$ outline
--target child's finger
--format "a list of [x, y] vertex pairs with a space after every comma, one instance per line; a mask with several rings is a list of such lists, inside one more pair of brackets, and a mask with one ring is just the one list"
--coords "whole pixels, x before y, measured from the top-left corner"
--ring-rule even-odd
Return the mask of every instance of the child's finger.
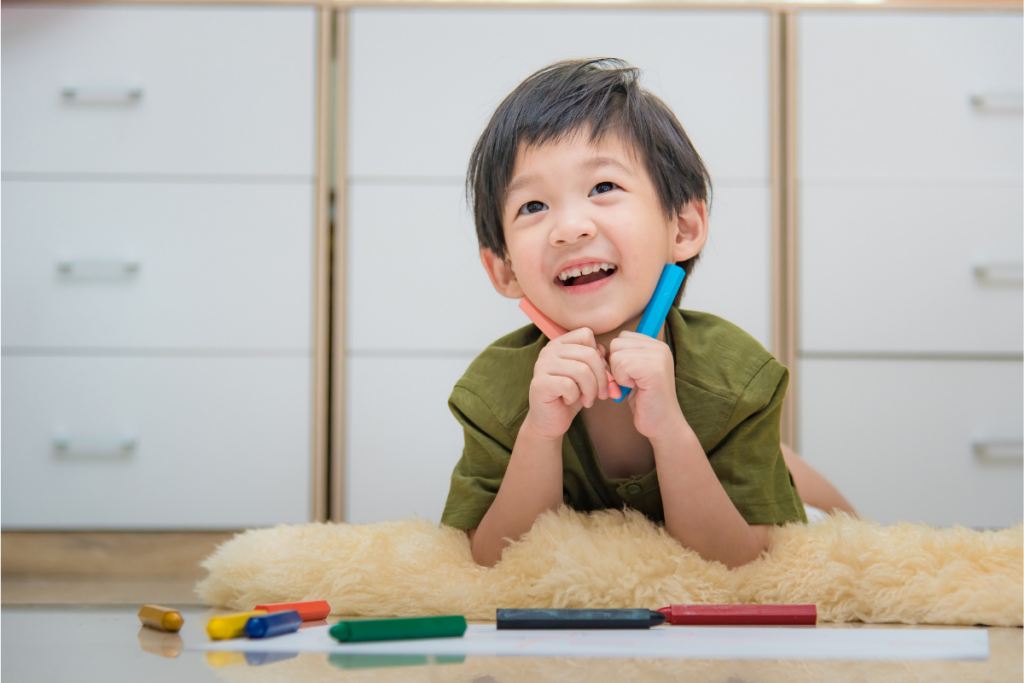
[[565, 405], [570, 406], [577, 402], [581, 397], [581, 392], [579, 387], [575, 381], [568, 377], [561, 376], [559, 377], [554, 377], [557, 388], [561, 399]]
[[612, 354], [625, 349], [646, 347], [660, 344], [664, 345], [664, 342], [638, 333], [624, 331], [615, 339], [610, 343], [610, 353]]
[[568, 358], [586, 364], [591, 370], [596, 381], [597, 391], [596, 397], [603, 400], [609, 396], [609, 374], [608, 367], [603, 357], [598, 352], [596, 348], [591, 348], [577, 344], [559, 346], [555, 352], [560, 358]]
[[622, 391], [611, 372], [608, 360], [608, 349], [602, 344], [598, 342], [597, 349], [603, 360], [604, 364], [607, 382], [607, 388], [608, 396], [614, 399], [620, 399], [622, 395]]
[[561, 378], [566, 378], [574, 382], [577, 389], [576, 393], [570, 392], [574, 397], [572, 401], [567, 401], [567, 406], [579, 398], [587, 408], [591, 407], [598, 396], [599, 388], [598, 381], [589, 365], [581, 361], [570, 359], [560, 359], [560, 362], [552, 364], [550, 368], [546, 370], [549, 375]]
[[591, 328], [586, 327], [582, 327], [571, 331], [559, 337], [556, 341], [562, 344], [575, 344], [588, 346], [595, 349], [597, 348], [596, 338]]

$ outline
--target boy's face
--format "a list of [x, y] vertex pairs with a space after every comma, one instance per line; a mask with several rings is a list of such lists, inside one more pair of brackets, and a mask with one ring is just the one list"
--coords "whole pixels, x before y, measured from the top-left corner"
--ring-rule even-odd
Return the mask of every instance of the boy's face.
[[691, 202], [676, 216], [665, 215], [646, 169], [616, 134], [608, 134], [599, 142], [591, 144], [587, 135], [574, 135], [565, 140], [519, 150], [502, 217], [509, 261], [503, 261], [484, 249], [481, 257], [497, 290], [512, 299], [526, 296], [544, 313], [568, 330], [588, 327], [600, 335], [630, 324], [642, 315], [666, 264], [687, 260], [701, 251], [707, 235], [706, 213], [703, 202]]

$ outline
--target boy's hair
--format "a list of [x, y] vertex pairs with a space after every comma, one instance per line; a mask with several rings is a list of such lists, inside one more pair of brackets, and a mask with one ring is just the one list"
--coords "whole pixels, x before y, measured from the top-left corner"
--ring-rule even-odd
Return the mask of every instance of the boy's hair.
[[[690, 201], [701, 200], [710, 207], [711, 179], [702, 161], [676, 117], [661, 99], [642, 88], [639, 82], [640, 70], [619, 59], [604, 58], [560, 61], [538, 71], [526, 79], [500, 104], [478, 141], [471, 156], [466, 181], [466, 197], [473, 206], [479, 245], [497, 255], [508, 258], [502, 216], [518, 150], [522, 147], [538, 146], [588, 132], [590, 143], [598, 142], [609, 132], [617, 133], [643, 164], [654, 184], [661, 206], [667, 215], [674, 216]], [[678, 264], [689, 276], [700, 254]], [[677, 305], [687, 282], [686, 278], [676, 300]]]

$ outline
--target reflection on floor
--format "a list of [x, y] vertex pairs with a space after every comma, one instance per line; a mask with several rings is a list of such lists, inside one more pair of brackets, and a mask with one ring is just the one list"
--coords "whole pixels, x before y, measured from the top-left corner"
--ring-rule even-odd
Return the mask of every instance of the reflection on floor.
[[[166, 634], [140, 627], [136, 614], [138, 607], [60, 606], [14, 606], [6, 603], [1, 614], [3, 672], [12, 681], [145, 681], [149, 683], [218, 681], [230, 683], [288, 681], [333, 682], [416, 682], [515, 683], [633, 681], [672, 681], [728, 683], [789, 681], [1021, 681], [1024, 676], [1024, 641], [1021, 628], [989, 628], [991, 655], [987, 662], [813, 662], [539, 658], [517, 657], [358, 657], [353, 655], [240, 653], [231, 651], [231, 641], [225, 641], [223, 651], [205, 653], [185, 650], [186, 642], [206, 641], [205, 624], [218, 611], [181, 607], [186, 622], [180, 634]], [[824, 625], [820, 628], [877, 628], [860, 625]]]

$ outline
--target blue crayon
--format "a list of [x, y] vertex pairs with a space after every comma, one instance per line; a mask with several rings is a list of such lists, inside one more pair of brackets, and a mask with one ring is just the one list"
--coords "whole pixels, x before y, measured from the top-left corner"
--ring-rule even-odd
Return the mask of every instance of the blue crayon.
[[[663, 325], [685, 276], [685, 271], [680, 267], [674, 264], [668, 264], [664, 268], [655, 290], [646, 308], [636, 331], [650, 337], [655, 338]], [[617, 403], [625, 400], [631, 391], [629, 387], [622, 386], [622, 397], [613, 400]]]
[[246, 622], [245, 628], [246, 634], [249, 638], [263, 638], [276, 636], [297, 631], [302, 624], [302, 618], [298, 611], [281, 611], [253, 617]]

